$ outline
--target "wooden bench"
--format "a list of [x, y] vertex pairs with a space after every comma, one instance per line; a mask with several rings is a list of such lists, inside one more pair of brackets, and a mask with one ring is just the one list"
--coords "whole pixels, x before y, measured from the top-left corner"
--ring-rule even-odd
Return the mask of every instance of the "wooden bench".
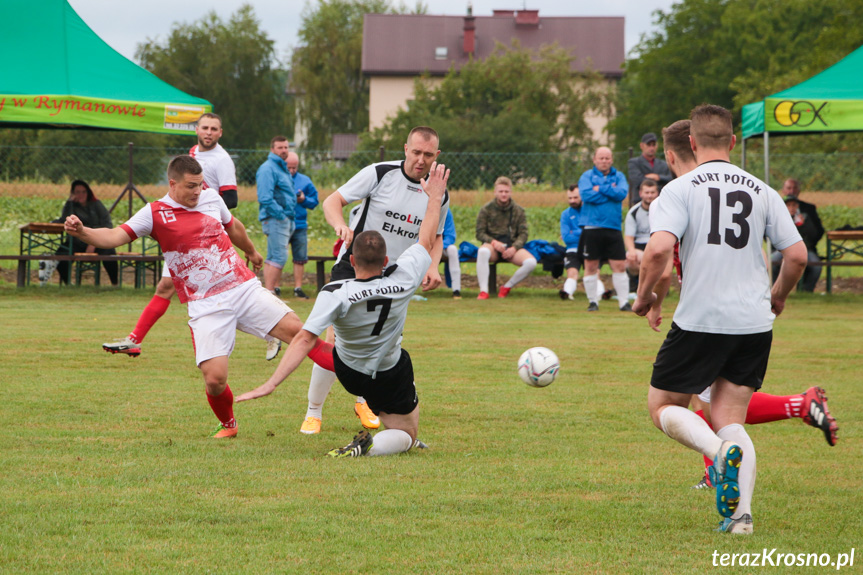
[[[9, 261], [18, 261], [17, 280], [17, 287], [25, 287], [27, 283], [27, 275], [29, 262], [45, 260], [48, 261], [93, 262], [115, 261], [119, 263], [124, 262], [147, 263], [163, 261], [163, 257], [159, 255], [124, 254], [112, 255], [27, 255], [0, 255], [0, 261], [4, 260]], [[139, 286], [137, 281], [135, 287], [143, 287], [143, 285]]]
[[[495, 294], [497, 291], [497, 272], [496, 268], [499, 263], [510, 263], [505, 261], [489, 262], [489, 294]], [[475, 257], [470, 259], [460, 260], [460, 263], [477, 263]], [[445, 264], [449, 261], [446, 252], [444, 252], [441, 259], [441, 263]], [[440, 277], [444, 277], [443, 272]]]
[[329, 261], [336, 261], [337, 258], [333, 256], [309, 256], [307, 261], [314, 261], [316, 264], [316, 272], [317, 288], [319, 292], [327, 282], [326, 280], [325, 267], [325, 263]]

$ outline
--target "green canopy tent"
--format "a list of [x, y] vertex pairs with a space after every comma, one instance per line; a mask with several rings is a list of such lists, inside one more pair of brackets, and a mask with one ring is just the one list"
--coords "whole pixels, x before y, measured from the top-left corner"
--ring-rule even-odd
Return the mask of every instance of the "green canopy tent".
[[769, 134], [779, 135], [850, 131], [863, 131], [863, 45], [834, 65], [814, 76], [792, 87], [767, 97], [763, 101], [745, 105], [742, 111], [742, 133], [743, 157], [745, 163], [745, 143], [747, 138], [764, 135], [764, 158], [765, 168], [764, 181], [769, 184]]
[[[197, 119], [204, 113], [213, 111], [210, 103], [173, 87], [118, 53], [101, 39], [80, 17], [66, 0], [0, 0], [0, 44], [3, 56], [0, 60], [0, 126], [21, 128], [102, 129], [193, 135]], [[111, 212], [128, 192], [129, 196], [128, 217], [133, 213], [133, 193], [146, 203], [146, 200], [133, 183], [133, 146], [129, 143], [129, 182], [110, 208]]]
[[93, 32], [65, 0], [0, 0], [0, 43], [4, 47], [0, 65], [0, 125], [15, 127], [94, 128], [192, 135], [197, 117], [213, 108], [206, 100], [189, 95], [164, 82], [118, 53]]

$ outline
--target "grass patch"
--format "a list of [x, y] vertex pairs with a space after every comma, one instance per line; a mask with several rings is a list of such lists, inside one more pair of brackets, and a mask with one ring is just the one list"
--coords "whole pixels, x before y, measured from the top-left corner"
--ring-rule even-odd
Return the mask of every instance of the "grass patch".
[[[0, 342], [4, 443], [0, 479], [0, 572], [96, 573], [238, 572], [255, 573], [689, 573], [711, 568], [713, 552], [846, 553], [860, 545], [863, 532], [859, 425], [863, 396], [859, 383], [863, 334], [863, 296], [794, 295], [778, 324], [764, 391], [779, 394], [799, 393], [814, 383], [825, 386], [842, 430], [839, 446], [830, 449], [820, 433], [795, 420], [748, 427], [758, 449], [759, 481], [755, 501], [755, 536], [735, 539], [711, 531], [718, 521], [709, 493], [690, 490], [702, 471], [701, 457], [677, 445], [652, 426], [644, 406], [651, 365], [663, 336], [648, 330], [644, 321], [603, 302], [599, 313], [587, 314], [580, 302], [561, 302], [554, 292], [521, 288], [504, 301], [451, 300], [443, 290], [411, 305], [403, 341], [413, 356], [422, 408], [420, 436], [432, 449], [394, 457], [330, 462], [322, 453], [349, 440], [359, 428], [349, 395], [336, 383], [325, 407], [323, 433], [310, 437], [297, 433], [305, 412], [309, 362], [271, 397], [238, 406], [239, 438], [219, 444], [205, 436], [217, 424], [205, 401], [201, 377], [194, 365], [184, 307], [175, 304], [152, 330], [139, 359], [104, 354], [99, 344], [127, 333], [151, 294], [144, 290], [0, 288]], [[239, 333], [229, 376], [235, 394], [264, 382], [275, 366], [263, 360], [264, 342]], [[546, 389], [530, 388], [519, 381], [515, 365], [521, 351], [538, 344], [555, 350], [563, 366], [559, 379]], [[308, 316], [312, 303], [291, 301], [302, 318]]]

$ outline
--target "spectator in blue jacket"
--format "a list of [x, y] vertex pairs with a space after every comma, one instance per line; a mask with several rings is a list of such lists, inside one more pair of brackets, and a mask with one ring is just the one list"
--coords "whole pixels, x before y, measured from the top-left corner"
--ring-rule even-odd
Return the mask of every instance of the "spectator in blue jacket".
[[[573, 295], [577, 288], [578, 273], [583, 264], [581, 257], [578, 252], [578, 248], [582, 230], [579, 224], [583, 202], [577, 185], [573, 184], [568, 188], [567, 197], [569, 207], [562, 212], [560, 218], [560, 230], [561, 238], [566, 248], [564, 263], [567, 275], [563, 288], [558, 292], [562, 300], [574, 300]], [[597, 280], [597, 293], [600, 298], [605, 290], [602, 280]]]
[[456, 243], [456, 230], [453, 217], [451, 210], [447, 210], [444, 228], [442, 236], [444, 250], [447, 256], [447, 268], [449, 272], [451, 280], [452, 295], [453, 299], [461, 299], [460, 288], [460, 266], [458, 245]]
[[290, 239], [292, 255], [294, 284], [294, 296], [298, 298], [309, 299], [302, 289], [304, 274], [304, 267], [308, 260], [307, 249], [307, 211], [315, 208], [319, 203], [317, 190], [309, 177], [298, 172], [299, 156], [293, 152], [289, 152], [286, 162], [288, 171], [292, 175], [294, 186], [296, 192], [295, 229]]
[[578, 187], [583, 203], [579, 224], [582, 229], [579, 245], [579, 251], [584, 263], [584, 284], [589, 303], [588, 311], [598, 311], [598, 299], [596, 295], [596, 287], [599, 276], [600, 262], [607, 259], [612, 270], [612, 280], [621, 311], [632, 311], [628, 300], [629, 286], [628, 277], [625, 271], [626, 252], [621, 231], [622, 215], [622, 202], [628, 195], [627, 177], [612, 166], [614, 156], [608, 147], [599, 147], [594, 154], [594, 167], [586, 172], [580, 177]]
[[295, 226], [294, 218], [297, 201], [293, 180], [287, 168], [286, 160], [288, 156], [289, 144], [285, 136], [275, 136], [271, 142], [271, 150], [266, 161], [258, 169], [256, 175], [257, 195], [259, 203], [259, 218], [262, 224], [263, 233], [267, 236], [267, 254], [263, 267], [264, 287], [276, 294], [280, 294], [279, 286], [282, 270], [287, 260], [287, 246]]

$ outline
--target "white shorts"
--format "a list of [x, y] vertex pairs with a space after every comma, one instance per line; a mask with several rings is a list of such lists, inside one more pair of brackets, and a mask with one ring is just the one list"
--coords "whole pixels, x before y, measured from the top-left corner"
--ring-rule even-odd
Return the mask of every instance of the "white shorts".
[[169, 268], [167, 264], [168, 263], [163, 263], [162, 277], [165, 278], [171, 278], [171, 276]]
[[703, 402], [709, 404], [711, 403], [711, 393], [712, 385], [706, 388], [705, 390], [698, 395], [699, 399]]
[[189, 324], [191, 330], [197, 366], [204, 361], [221, 356], [230, 356], [234, 347], [236, 330], [264, 339], [283, 317], [292, 311], [285, 303], [262, 286], [257, 278], [249, 280], [234, 288], [207, 298], [188, 302]]

